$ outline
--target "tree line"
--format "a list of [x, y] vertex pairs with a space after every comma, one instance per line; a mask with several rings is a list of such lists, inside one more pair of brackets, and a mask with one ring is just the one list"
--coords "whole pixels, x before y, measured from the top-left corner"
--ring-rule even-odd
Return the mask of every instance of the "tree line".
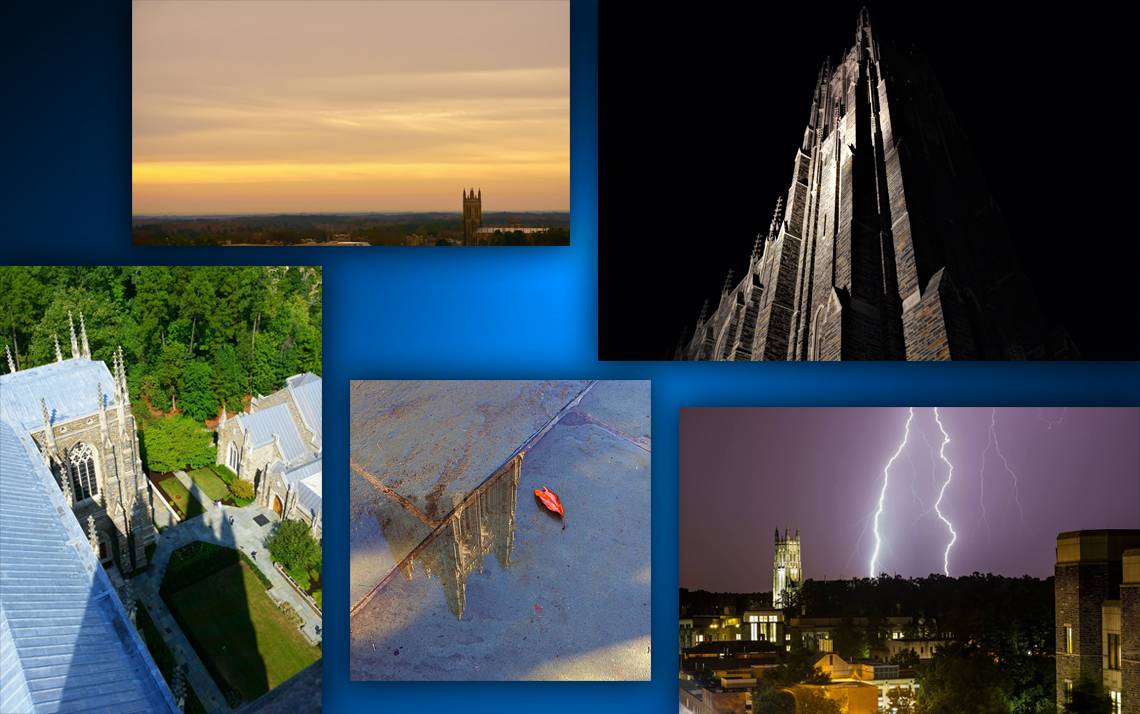
[[82, 312], [93, 359], [111, 363], [114, 349], [123, 348], [131, 397], [152, 412], [178, 412], [198, 422], [215, 417], [224, 405], [231, 413], [241, 411], [248, 394], [267, 394], [283, 387], [286, 376], [307, 371], [320, 374], [322, 358], [322, 275], [319, 267], [125, 266], [69, 266], [61, 267], [0, 267], [0, 341], [7, 344], [19, 369], [54, 362], [56, 336], [65, 359], [71, 356], [67, 313], [73, 314], [77, 332]]

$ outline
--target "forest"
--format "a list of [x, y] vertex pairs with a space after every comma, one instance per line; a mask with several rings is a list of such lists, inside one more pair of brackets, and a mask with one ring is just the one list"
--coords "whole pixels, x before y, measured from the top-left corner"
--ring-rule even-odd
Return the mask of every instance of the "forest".
[[[167, 441], [184, 442], [178, 435], [199, 434], [204, 423], [217, 417], [224, 406], [232, 414], [243, 410], [251, 395], [268, 394], [283, 387], [287, 376], [306, 371], [322, 373], [322, 275], [320, 267], [185, 267], [68, 266], [62, 267], [0, 267], [0, 341], [8, 347], [18, 370], [54, 362], [56, 337], [65, 358], [70, 358], [69, 311], [78, 332], [82, 313], [93, 358], [111, 364], [113, 351], [122, 346], [132, 403], [141, 430], [161, 422], [149, 442], [160, 451]], [[182, 465], [200, 465], [208, 450], [198, 445], [196, 458], [185, 460]]]

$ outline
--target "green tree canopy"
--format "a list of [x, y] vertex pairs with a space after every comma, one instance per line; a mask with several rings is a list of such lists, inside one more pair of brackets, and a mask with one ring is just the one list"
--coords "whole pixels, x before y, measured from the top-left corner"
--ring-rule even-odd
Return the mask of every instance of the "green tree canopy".
[[280, 563], [288, 570], [296, 570], [319, 569], [321, 558], [320, 544], [311, 536], [308, 525], [300, 521], [292, 520], [283, 520], [276, 528], [266, 543], [272, 558]]
[[191, 469], [206, 466], [214, 462], [215, 452], [212, 442], [212, 434], [192, 419], [178, 416], [169, 416], [152, 422], [140, 434], [140, 441], [145, 458], [147, 470], [153, 472], [169, 472], [187, 468]]
[[[146, 400], [150, 408], [166, 413], [177, 409], [199, 421], [215, 415], [220, 404], [239, 412], [245, 395], [277, 391], [289, 375], [306, 371], [321, 374], [322, 282], [320, 267], [142, 266], [65, 266], [61, 267], [0, 267], [0, 350], [7, 344], [19, 369], [54, 361], [57, 336], [65, 359], [71, 358], [67, 316], [71, 311], [78, 332], [80, 312], [84, 315], [92, 357], [110, 363], [114, 350], [123, 347], [132, 398]], [[204, 385], [202, 364], [212, 371]]]

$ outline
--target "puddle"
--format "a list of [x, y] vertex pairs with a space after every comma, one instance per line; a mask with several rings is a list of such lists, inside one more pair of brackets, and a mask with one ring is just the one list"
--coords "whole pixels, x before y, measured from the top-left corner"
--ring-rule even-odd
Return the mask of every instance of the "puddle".
[[[503, 570], [510, 567], [516, 527], [517, 496], [524, 453], [519, 453], [490, 477], [460, 504], [434, 532], [398, 565], [398, 571], [411, 581], [418, 567], [425, 575], [438, 581], [443, 590], [449, 610], [458, 619], [462, 619], [466, 606], [466, 585], [468, 577], [474, 572], [483, 573], [484, 559], [492, 553]], [[384, 588], [388, 581], [386, 577], [356, 608], [363, 607], [375, 593]]]

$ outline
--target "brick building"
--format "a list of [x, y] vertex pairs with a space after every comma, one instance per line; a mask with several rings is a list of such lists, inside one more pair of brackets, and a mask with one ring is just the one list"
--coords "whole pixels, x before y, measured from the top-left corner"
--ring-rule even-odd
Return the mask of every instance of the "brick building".
[[1114, 714], [1140, 714], [1140, 530], [1086, 530], [1062, 533], [1058, 536], [1055, 575], [1056, 675], [1058, 709], [1070, 700], [1073, 688], [1084, 679], [1102, 684], [1112, 700]]
[[1066, 335], [1044, 323], [1026, 279], [1017, 272], [1004, 227], [934, 76], [913, 50], [901, 52], [878, 42], [865, 9], [858, 19], [855, 42], [835, 68], [825, 62], [814, 89], [809, 120], [794, 158], [792, 183], [786, 196], [779, 199], [767, 234], [757, 236], [745, 276], [734, 285], [731, 270], [711, 315], [703, 308], [692, 336], [678, 347], [676, 358], [690, 360], [815, 360], [880, 359], [909, 360], [1074, 358], [1077, 353]]

